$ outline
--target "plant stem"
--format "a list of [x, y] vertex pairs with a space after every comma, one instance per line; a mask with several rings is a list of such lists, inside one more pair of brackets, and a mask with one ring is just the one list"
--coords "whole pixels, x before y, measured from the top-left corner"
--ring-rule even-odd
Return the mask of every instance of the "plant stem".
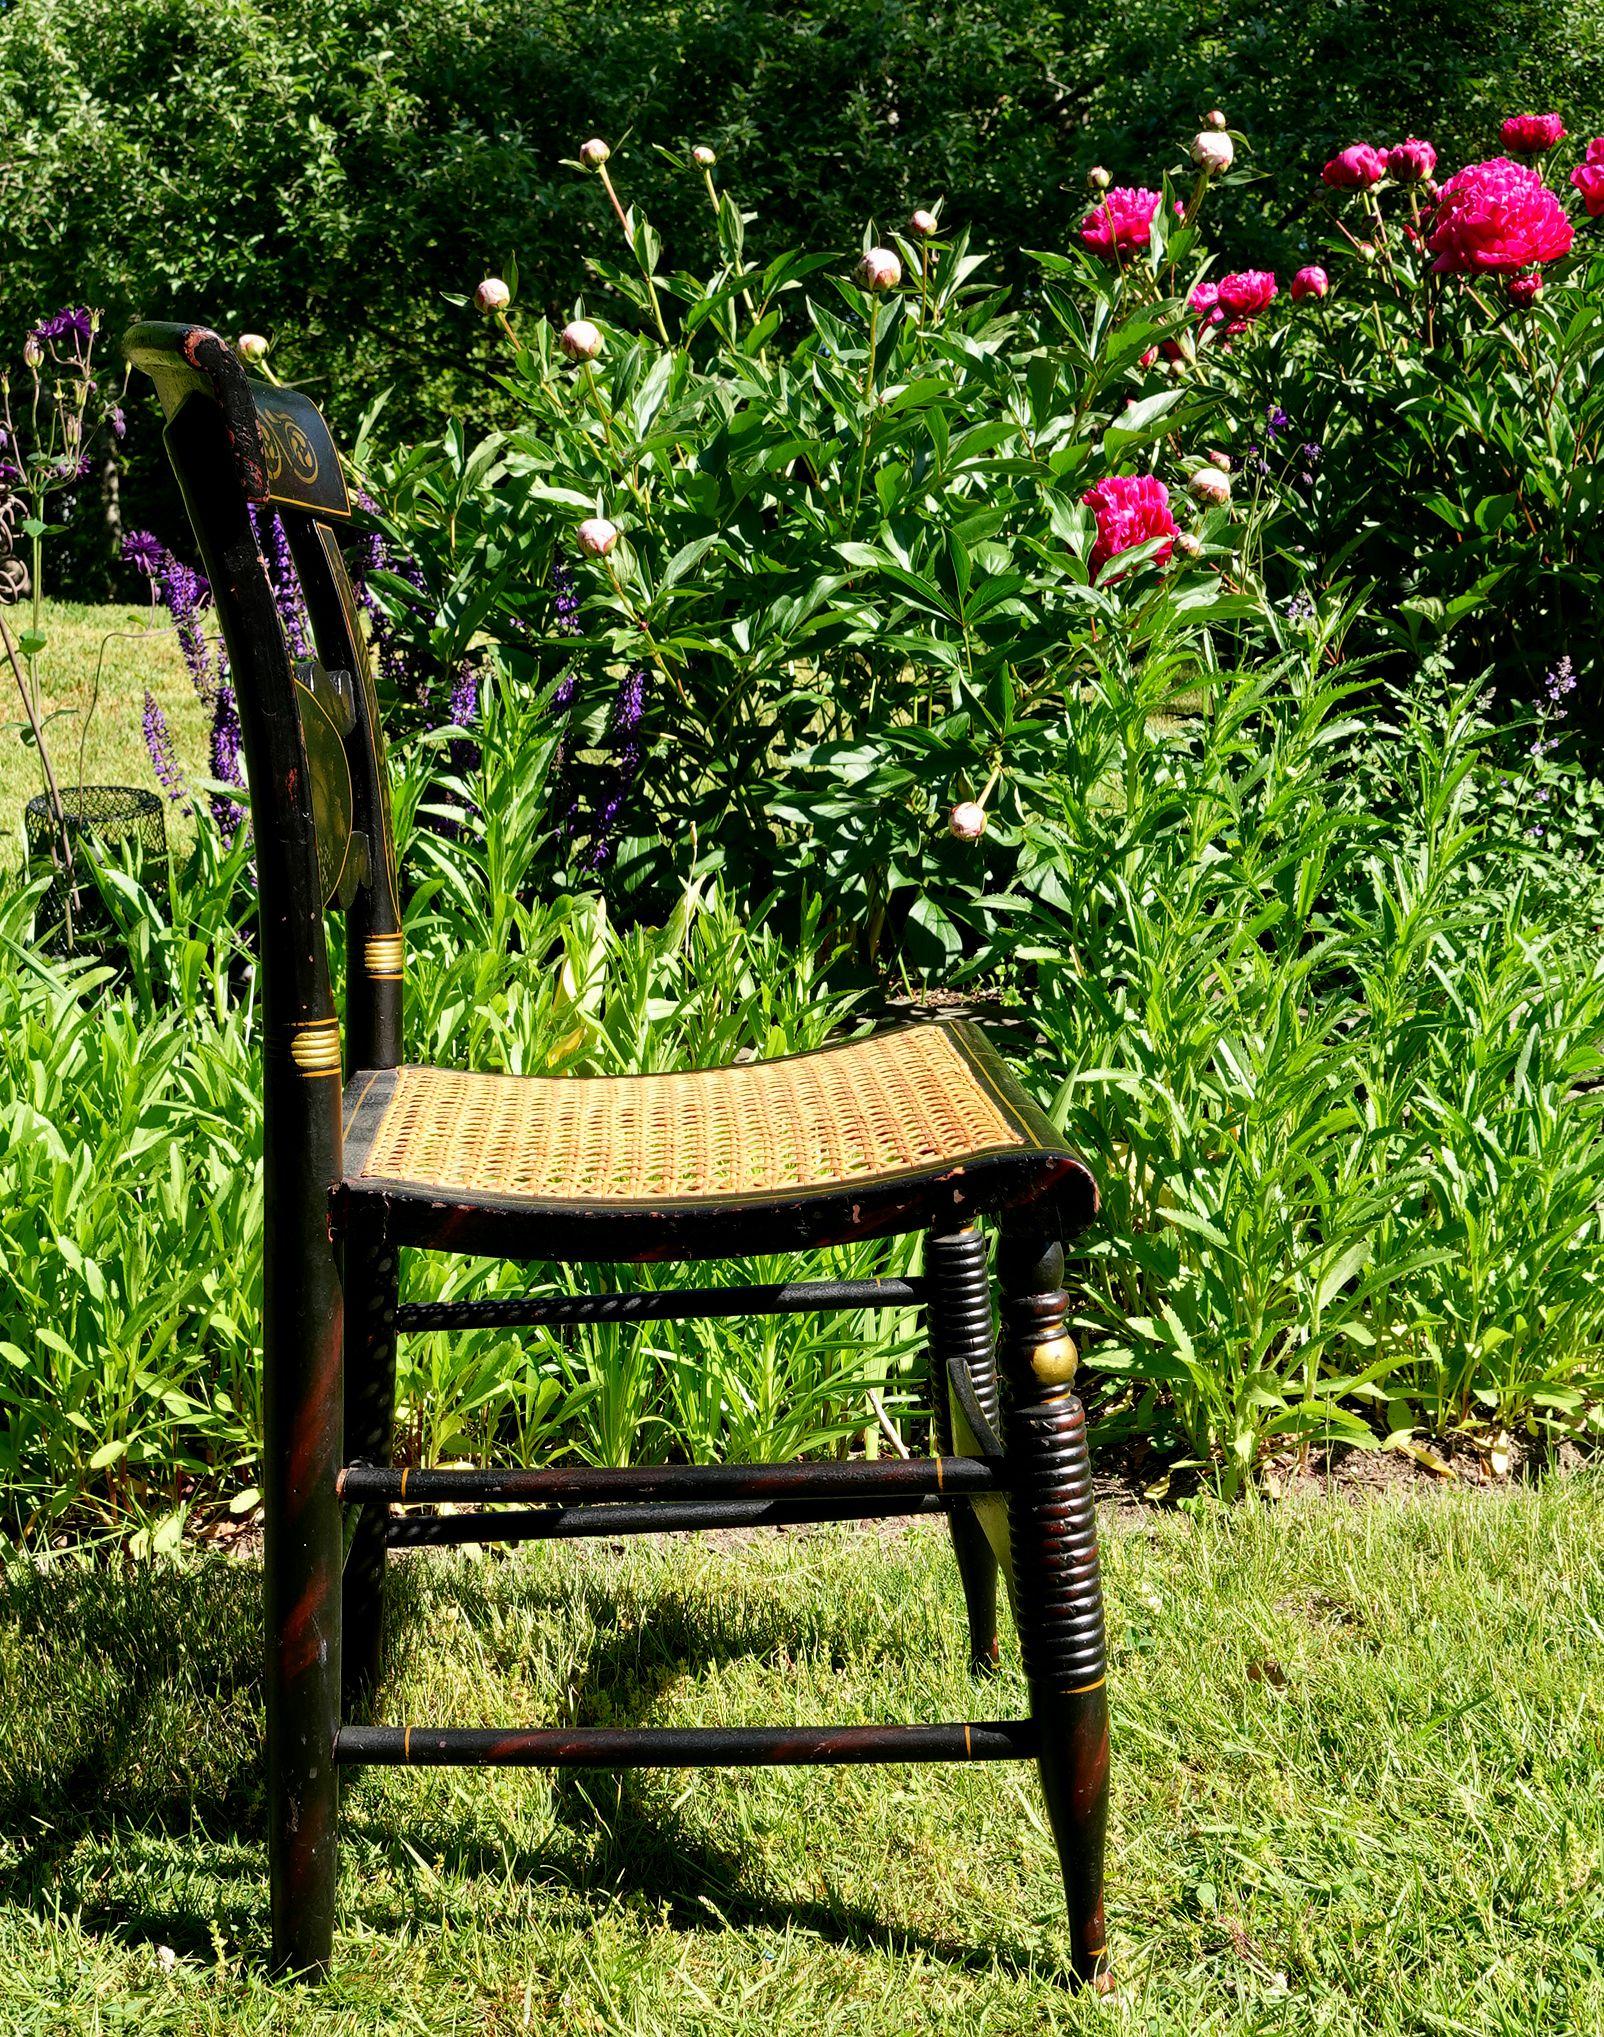
[[0, 640], [12, 669], [25, 712], [33, 732], [45, 782], [46, 795], [60, 837], [67, 933], [70, 944], [72, 908], [76, 900], [71, 842], [67, 819], [46, 746], [35, 703], [32, 698], [15, 645], [4, 617], [0, 613]]

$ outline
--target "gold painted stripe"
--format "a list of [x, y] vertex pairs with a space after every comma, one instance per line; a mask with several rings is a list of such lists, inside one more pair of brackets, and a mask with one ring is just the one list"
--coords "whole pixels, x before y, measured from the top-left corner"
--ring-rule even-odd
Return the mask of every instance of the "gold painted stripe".
[[400, 1497], [405, 1500], [410, 1467], [403, 1467], [400, 1489]]
[[378, 980], [400, 980], [404, 971], [404, 935], [398, 933], [368, 936], [364, 943], [363, 958], [368, 974]]
[[971, 1726], [966, 1722], [963, 1729], [964, 1733], [966, 1758], [972, 1758], [972, 1749]]
[[1088, 1694], [1106, 1685], [1106, 1672], [1092, 1682], [1069, 1691], [1066, 1695], [1075, 1695]]
[[944, 1473], [942, 1460], [938, 1455], [934, 1460], [938, 1493], [944, 1490]]
[[403, 1757], [404, 1763], [410, 1763], [410, 1739], [411, 1729], [408, 1725], [404, 1730]]

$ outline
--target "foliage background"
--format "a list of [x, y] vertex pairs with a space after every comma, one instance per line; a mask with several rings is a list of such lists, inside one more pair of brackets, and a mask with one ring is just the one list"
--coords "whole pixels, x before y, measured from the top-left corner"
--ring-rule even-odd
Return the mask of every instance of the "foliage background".
[[[0, 341], [9, 352], [35, 315], [65, 301], [99, 303], [114, 331], [131, 316], [184, 316], [273, 335], [280, 372], [304, 382], [344, 431], [379, 387], [394, 386], [389, 428], [405, 436], [434, 422], [445, 404], [489, 412], [489, 360], [445, 296], [517, 257], [526, 301], [553, 309], [570, 303], [610, 228], [595, 193], [561, 164], [588, 134], [710, 144], [754, 221], [752, 251], [855, 245], [865, 216], [887, 221], [937, 197], [1027, 274], [1019, 249], [1060, 247], [1084, 208], [1084, 171], [1103, 159], [1121, 180], [1148, 181], [1174, 159], [1175, 139], [1222, 96], [1263, 177], [1213, 214], [1237, 261], [1285, 261], [1303, 245], [1308, 194], [1319, 162], [1356, 134], [1430, 133], [1446, 162], [1490, 144], [1499, 116], [1521, 105], [1561, 105], [1574, 133], [1604, 127], [1604, 19], [1590, 0], [1149, 0], [1089, 15], [1030, 0], [910, 6], [822, 0], [816, 4], [605, 7], [596, 0], [234, 0], [200, 11], [175, 0], [31, 0], [0, 18]], [[710, 241], [699, 189], [655, 158], [644, 139], [620, 152], [620, 178], [664, 231], [672, 261], [702, 262]], [[150, 411], [129, 442], [123, 516], [178, 539]], [[106, 593], [112, 552], [86, 490], [71, 579], [85, 596]]]

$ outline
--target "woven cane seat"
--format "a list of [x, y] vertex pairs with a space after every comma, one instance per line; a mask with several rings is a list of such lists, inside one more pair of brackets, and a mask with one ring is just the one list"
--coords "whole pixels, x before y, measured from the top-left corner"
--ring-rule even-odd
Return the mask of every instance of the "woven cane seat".
[[831, 1235], [839, 1216], [841, 1235], [1020, 1201], [1071, 1179], [1082, 1196], [1090, 1187], [1072, 1155], [973, 1025], [958, 1023], [892, 1031], [802, 1055], [705, 1071], [607, 1078], [520, 1077], [417, 1067], [358, 1073], [347, 1086], [344, 1197], [384, 1205], [407, 1243], [426, 1208], [448, 1242], [487, 1234], [494, 1219], [549, 1217], [562, 1231], [636, 1215], [646, 1237], [671, 1234], [680, 1248], [697, 1228], [729, 1232], [708, 1249], [758, 1249], [771, 1233], [776, 1243]]

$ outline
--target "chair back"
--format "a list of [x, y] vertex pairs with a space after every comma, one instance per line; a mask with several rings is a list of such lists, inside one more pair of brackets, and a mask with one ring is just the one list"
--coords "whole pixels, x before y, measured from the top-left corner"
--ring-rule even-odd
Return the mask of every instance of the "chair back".
[[[373, 676], [338, 536], [352, 512], [341, 460], [321, 413], [304, 394], [250, 377], [226, 341], [205, 327], [141, 323], [124, 336], [127, 359], [153, 379], [166, 417], [164, 437], [212, 592], [238, 708], [249, 789], [259, 899], [261, 992], [271, 1107], [275, 1066], [297, 1077], [340, 1076], [343, 1046], [330, 985], [324, 914], [337, 907], [346, 913], [347, 985], [344, 1066], [388, 1068], [400, 1062], [403, 951], [390, 802]], [[271, 512], [281, 520], [310, 620], [315, 656], [296, 657], [281, 621], [264, 547]]]

